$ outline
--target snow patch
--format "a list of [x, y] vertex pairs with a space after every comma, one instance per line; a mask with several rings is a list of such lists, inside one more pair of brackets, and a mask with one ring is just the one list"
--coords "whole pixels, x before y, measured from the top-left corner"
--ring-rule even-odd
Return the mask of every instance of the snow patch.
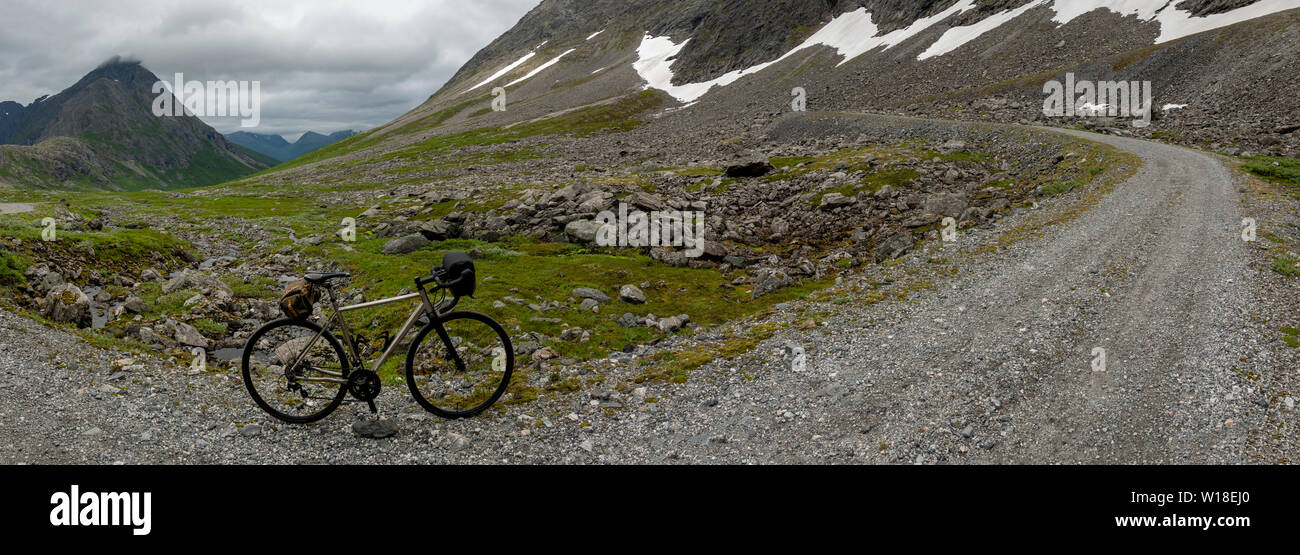
[[[692, 39], [675, 44], [670, 37], [656, 37], [646, 34], [637, 50], [638, 60], [633, 63], [634, 69], [647, 83], [646, 87], [661, 90], [683, 103], [695, 102], [715, 86], [727, 86], [747, 75], [757, 73], [805, 49], [820, 46], [831, 47], [842, 57], [839, 66], [873, 50], [891, 48], [915, 36], [949, 17], [976, 8], [975, 0], [962, 0], [942, 12], [917, 20], [907, 27], [882, 35], [865, 7], [837, 16], [799, 45], [775, 60], [727, 73], [709, 81], [679, 85], [672, 84], [674, 59]], [[1202, 17], [1192, 17], [1190, 13], [1176, 8], [1172, 0], [1038, 0], [1015, 9], [997, 13], [971, 25], [950, 28], [916, 58], [922, 60], [946, 54], [1038, 7], [1050, 5], [1055, 13], [1051, 20], [1063, 25], [1084, 14], [1099, 9], [1107, 9], [1122, 15], [1136, 15], [1141, 21], [1157, 21], [1162, 28], [1156, 44], [1297, 7], [1297, 0], [1263, 0], [1228, 12]]]
[[575, 50], [576, 49], [570, 49], [541, 65], [522, 77], [504, 86], [509, 87], [529, 79], [550, 67]]
[[945, 32], [936, 42], [918, 56], [917, 60], [923, 60], [931, 57], [943, 55], [960, 47], [986, 33], [1022, 15], [1029, 10], [1041, 6], [1051, 0], [1041, 0], [1024, 5], [1017, 9], [1004, 11], [990, 16], [974, 24], [967, 26], [954, 27]]
[[638, 59], [633, 65], [640, 76], [648, 83], [647, 87], [662, 90], [681, 102], [688, 103], [697, 100], [715, 86], [726, 86], [747, 75], [759, 72], [805, 49], [820, 45], [832, 48], [844, 58], [839, 66], [875, 48], [889, 48], [902, 42], [949, 16], [975, 8], [975, 0], [963, 0], [941, 13], [918, 20], [908, 27], [878, 37], [879, 29], [873, 22], [870, 12], [862, 8], [838, 16], [798, 46], [775, 60], [728, 73], [709, 81], [679, 85], [672, 85], [673, 74], [671, 68], [673, 60], [690, 41], [690, 39], [675, 44], [670, 37], [656, 37], [646, 34], [638, 50]]
[[603, 29], [601, 30], [596, 32], [592, 34], [584, 40], [589, 41], [606, 31]]
[[463, 92], [468, 92], [488, 84], [503, 76], [514, 69], [526, 62], [530, 59], [535, 56], [535, 52], [531, 52], [497, 72], [485, 80]]
[[1182, 109], [1187, 107], [1187, 104], [1166, 104], [1162, 106], [1162, 111], [1167, 111], [1177, 109]]
[[1135, 15], [1139, 20], [1160, 22], [1161, 32], [1155, 42], [1157, 44], [1230, 25], [1251, 19], [1294, 8], [1300, 7], [1295, 0], [1264, 0], [1226, 12], [1202, 17], [1193, 17], [1190, 12], [1178, 9], [1170, 0], [1055, 0], [1053, 8], [1057, 14], [1052, 18], [1056, 23], [1065, 24], [1082, 15], [1098, 9], [1104, 8], [1124, 16]]

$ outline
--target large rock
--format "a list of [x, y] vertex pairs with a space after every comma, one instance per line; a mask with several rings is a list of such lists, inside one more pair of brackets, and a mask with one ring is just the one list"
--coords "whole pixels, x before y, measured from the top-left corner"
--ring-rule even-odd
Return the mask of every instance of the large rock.
[[915, 244], [915, 240], [911, 233], [907, 232], [900, 232], [887, 239], [876, 247], [875, 253], [878, 260], [885, 260], [895, 258], [902, 255]]
[[593, 183], [580, 181], [569, 185], [553, 193], [550, 197], [551, 202], [556, 203], [574, 201], [599, 188]]
[[459, 236], [460, 232], [459, 226], [441, 219], [422, 223], [419, 227], [419, 232], [426, 238], [432, 241], [440, 241], [455, 238]]
[[636, 191], [629, 196], [625, 201], [629, 204], [642, 209], [650, 211], [661, 211], [665, 209], [665, 204], [661, 197], [644, 191]]
[[619, 297], [622, 301], [633, 304], [644, 304], [646, 301], [646, 296], [637, 286], [628, 284], [630, 285], [625, 285], [620, 288]]
[[173, 337], [179, 344], [192, 347], [198, 347], [206, 350], [210, 348], [210, 342], [194, 327], [188, 324], [181, 322], [176, 322], [173, 326]]
[[77, 286], [70, 284], [62, 284], [50, 290], [45, 297], [44, 315], [54, 321], [62, 323], [72, 323], [81, 328], [91, 327], [93, 322], [90, 299]]
[[384, 255], [399, 255], [413, 252], [429, 244], [430, 240], [420, 233], [415, 233], [392, 240], [385, 244], [381, 251]]
[[822, 198], [819, 209], [824, 210], [830, 210], [854, 204], [856, 201], [853, 197], [849, 197], [837, 192], [826, 193]]
[[51, 291], [60, 286], [66, 283], [61, 273], [54, 271], [49, 271], [42, 276], [40, 280], [35, 283], [35, 285], [38, 291], [47, 292]]
[[947, 194], [935, 194], [926, 199], [924, 206], [924, 211], [928, 214], [933, 214], [957, 218], [966, 210], [968, 204], [964, 196], [958, 194], [951, 193]]
[[601, 223], [589, 220], [575, 220], [568, 223], [565, 227], [565, 234], [572, 242], [581, 243], [594, 243], [597, 233], [602, 227]]
[[150, 306], [137, 296], [130, 296], [123, 302], [123, 309], [134, 314], [138, 314], [148, 312], [152, 310]]
[[790, 285], [790, 281], [782, 275], [774, 274], [764, 278], [753, 288], [752, 300], [783, 288]]
[[195, 290], [206, 295], [222, 295], [228, 298], [233, 298], [233, 291], [218, 279], [189, 268], [173, 273], [171, 278], [162, 285], [162, 291], [166, 294], [188, 289]]
[[160, 334], [150, 327], [144, 326], [139, 329], [138, 336], [143, 343], [150, 345], [156, 345], [164, 348], [169, 347], [175, 344], [173, 340]]
[[691, 259], [684, 252], [674, 248], [656, 247], [651, 250], [650, 257], [667, 265], [675, 267], [687, 267]]
[[591, 299], [601, 303], [610, 301], [610, 297], [604, 292], [594, 288], [580, 287], [572, 290], [572, 295], [581, 299]]

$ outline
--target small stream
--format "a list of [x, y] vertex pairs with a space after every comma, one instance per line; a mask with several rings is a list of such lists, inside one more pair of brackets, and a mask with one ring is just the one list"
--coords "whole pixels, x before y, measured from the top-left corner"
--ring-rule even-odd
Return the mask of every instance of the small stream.
[[110, 313], [116, 306], [106, 306], [102, 303], [98, 302], [95, 298], [102, 290], [100, 287], [89, 286], [82, 290], [85, 295], [90, 299], [90, 306], [92, 317], [92, 329], [102, 329], [108, 321]]

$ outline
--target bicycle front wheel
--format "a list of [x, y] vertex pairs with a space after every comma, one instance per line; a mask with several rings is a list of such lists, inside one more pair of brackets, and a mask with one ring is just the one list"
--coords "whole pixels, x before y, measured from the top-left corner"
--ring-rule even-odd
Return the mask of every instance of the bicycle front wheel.
[[463, 418], [479, 414], [496, 402], [507, 388], [513, 371], [514, 358], [513, 347], [505, 330], [488, 316], [471, 312], [453, 312], [443, 316], [423, 328], [411, 343], [406, 360], [406, 381], [414, 398], [426, 410], [444, 418]]
[[272, 322], [253, 333], [246, 344], [242, 358], [242, 376], [250, 395], [261, 408], [276, 418], [289, 423], [304, 424], [322, 419], [338, 407], [346, 395], [345, 383], [349, 373], [349, 367], [343, 347], [331, 333], [320, 334], [321, 328], [312, 322], [285, 319]]

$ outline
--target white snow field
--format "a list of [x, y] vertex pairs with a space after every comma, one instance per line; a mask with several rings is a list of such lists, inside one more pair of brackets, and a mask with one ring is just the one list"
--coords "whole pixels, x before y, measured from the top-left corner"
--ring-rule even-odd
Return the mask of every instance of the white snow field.
[[[675, 44], [669, 36], [657, 37], [646, 34], [637, 49], [638, 59], [632, 66], [650, 88], [661, 90], [683, 103], [693, 103], [715, 86], [727, 86], [745, 76], [759, 72], [802, 50], [820, 45], [832, 48], [842, 57], [841, 65], [877, 48], [888, 49], [901, 43], [951, 16], [975, 8], [975, 0], [962, 0], [942, 12], [916, 21], [907, 27], [882, 35], [865, 7], [845, 13], [835, 18], [802, 43], [775, 60], [727, 73], [709, 81], [674, 85], [672, 67], [674, 59], [692, 39]], [[1015, 9], [994, 14], [972, 25], [949, 28], [916, 59], [923, 60], [949, 53], [1035, 8], [1048, 6], [1056, 13], [1051, 20], [1063, 26], [1081, 15], [1100, 9], [1106, 9], [1125, 16], [1132, 15], [1143, 21], [1154, 21], [1160, 24], [1161, 32], [1155, 43], [1161, 43], [1300, 6], [1300, 0], [1263, 0], [1231, 11], [1204, 17], [1193, 17], [1189, 12], [1178, 9], [1171, 0], [1040, 0]]]

